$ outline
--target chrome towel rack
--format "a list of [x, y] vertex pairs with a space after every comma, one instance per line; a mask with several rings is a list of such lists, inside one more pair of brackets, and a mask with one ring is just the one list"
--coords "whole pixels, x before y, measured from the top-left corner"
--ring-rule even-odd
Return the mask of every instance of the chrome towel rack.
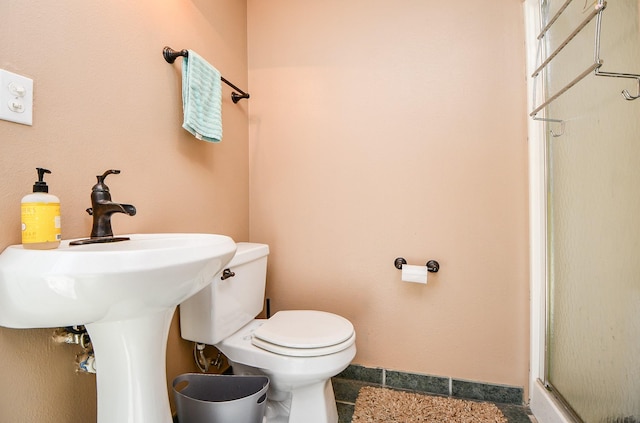
[[[538, 113], [587, 76], [592, 72], [597, 76], [636, 79], [637, 85], [637, 94], [633, 95], [627, 90], [622, 91], [623, 97], [627, 100], [634, 100], [640, 97], [640, 74], [636, 74], [600, 71], [604, 61], [600, 58], [600, 46], [602, 19], [603, 13], [607, 6], [606, 0], [598, 0], [594, 8], [576, 28], [542, 63], [533, 73], [531, 77], [535, 79], [560, 52], [566, 46], [596, 17], [595, 47], [594, 45], [594, 63], [589, 66], [581, 73], [557, 92], [531, 111], [530, 116], [535, 120], [539, 120], [558, 123], [564, 125], [564, 121], [560, 119], [544, 118], [537, 117]], [[542, 40], [546, 34], [551, 28], [558, 18], [573, 0], [566, 0], [565, 2], [542, 30], [538, 36], [538, 40]], [[562, 134], [556, 134], [551, 133], [556, 137]]]
[[[188, 50], [184, 49], [179, 51], [174, 50], [166, 45], [163, 49], [163, 56], [167, 62], [171, 64], [175, 62], [178, 57], [188, 57]], [[221, 81], [229, 86], [237, 92], [232, 92], [231, 97], [234, 104], [243, 99], [250, 99], [250, 94], [245, 92], [229, 81], [221, 76]]]

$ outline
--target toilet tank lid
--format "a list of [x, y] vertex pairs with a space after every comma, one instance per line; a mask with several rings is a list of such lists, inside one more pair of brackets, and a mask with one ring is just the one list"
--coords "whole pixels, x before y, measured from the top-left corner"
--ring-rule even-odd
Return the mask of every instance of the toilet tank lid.
[[237, 250], [234, 256], [230, 262], [227, 267], [237, 266], [258, 259], [265, 257], [269, 254], [269, 246], [266, 244], [253, 243], [245, 242], [236, 243]]

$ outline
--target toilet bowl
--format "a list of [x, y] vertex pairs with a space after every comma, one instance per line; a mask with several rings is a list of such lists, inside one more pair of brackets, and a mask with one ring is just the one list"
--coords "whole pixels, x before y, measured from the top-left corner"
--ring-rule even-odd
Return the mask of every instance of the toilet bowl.
[[268, 319], [254, 319], [262, 310], [266, 280], [266, 261], [269, 246], [263, 244], [237, 243], [238, 249], [226, 272], [221, 272], [210, 285], [180, 305], [181, 334], [184, 339], [216, 346], [227, 358], [233, 369], [233, 374], [250, 375], [266, 375], [271, 379], [267, 399], [267, 409], [265, 418], [267, 423], [337, 423], [338, 418], [331, 378], [346, 368], [356, 355], [354, 327], [348, 320], [335, 314], [313, 310], [287, 310], [278, 312]]

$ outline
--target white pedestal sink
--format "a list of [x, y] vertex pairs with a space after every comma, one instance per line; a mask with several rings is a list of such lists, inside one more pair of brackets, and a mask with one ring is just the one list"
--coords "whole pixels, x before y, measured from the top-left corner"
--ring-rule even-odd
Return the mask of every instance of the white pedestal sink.
[[85, 325], [93, 343], [97, 369], [98, 423], [171, 423], [166, 376], [166, 346], [170, 322], [177, 305], [207, 285], [235, 254], [236, 244], [228, 236], [208, 234], [132, 234], [129, 241], [71, 246], [64, 240], [56, 250], [25, 250], [21, 245], [8, 247], [0, 256], [0, 325], [12, 328], [40, 328]]

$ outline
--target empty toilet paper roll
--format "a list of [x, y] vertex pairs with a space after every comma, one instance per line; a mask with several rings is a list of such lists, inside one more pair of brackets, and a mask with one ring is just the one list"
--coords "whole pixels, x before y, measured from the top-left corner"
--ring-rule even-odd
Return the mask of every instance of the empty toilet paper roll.
[[402, 281], [416, 283], [427, 284], [427, 277], [428, 271], [426, 266], [422, 266], [402, 264]]

